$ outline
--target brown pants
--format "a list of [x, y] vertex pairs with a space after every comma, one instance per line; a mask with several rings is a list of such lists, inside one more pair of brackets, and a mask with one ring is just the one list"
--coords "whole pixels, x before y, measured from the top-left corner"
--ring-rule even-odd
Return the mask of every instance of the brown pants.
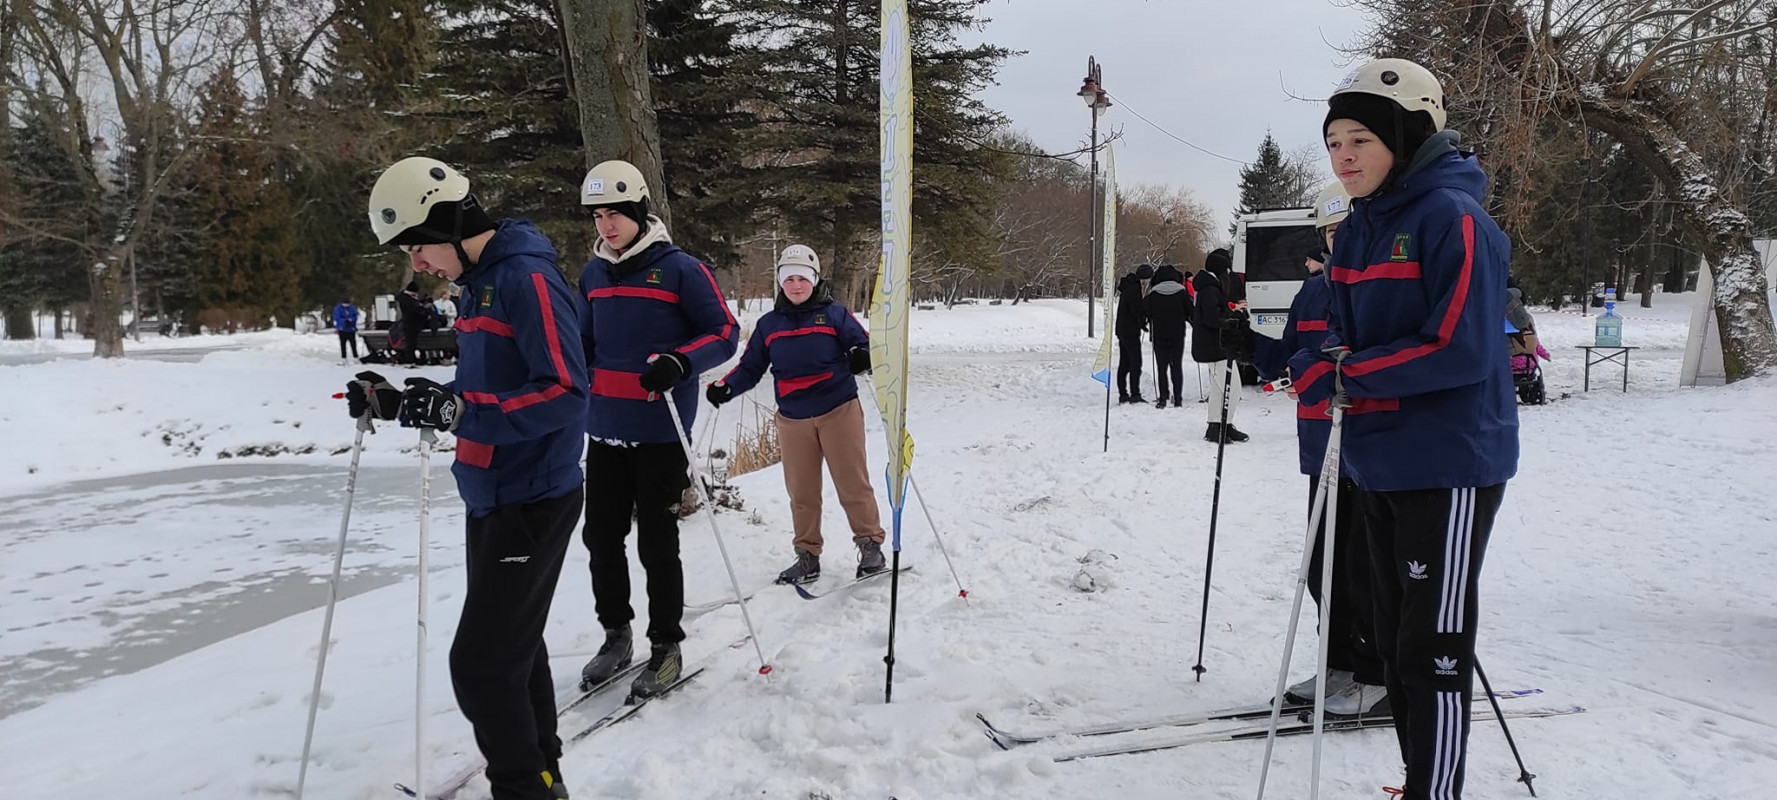
[[776, 421], [785, 485], [790, 499], [795, 537], [794, 546], [817, 556], [822, 552], [821, 516], [823, 487], [821, 464], [825, 460], [855, 539], [872, 539], [880, 543], [885, 537], [868, 469], [862, 403], [854, 399], [824, 415], [808, 419], [790, 419], [778, 413]]

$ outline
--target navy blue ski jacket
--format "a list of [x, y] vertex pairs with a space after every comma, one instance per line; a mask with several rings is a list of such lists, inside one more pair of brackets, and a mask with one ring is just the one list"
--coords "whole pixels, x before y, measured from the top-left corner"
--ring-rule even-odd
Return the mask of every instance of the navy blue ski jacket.
[[825, 291], [797, 306], [780, 295], [774, 310], [759, 318], [738, 365], [722, 379], [738, 396], [758, 385], [768, 367], [775, 382], [777, 410], [789, 419], [807, 419], [821, 416], [858, 397], [857, 383], [848, 366], [848, 352], [854, 348], [869, 348], [868, 334], [847, 308], [831, 299], [830, 293]]
[[591, 369], [590, 399], [584, 429], [591, 438], [609, 442], [654, 443], [679, 442], [669, 411], [639, 384], [652, 356], [676, 351], [690, 362], [691, 372], [671, 392], [688, 434], [695, 421], [699, 385], [696, 376], [729, 360], [737, 349], [739, 328], [709, 267], [670, 243], [664, 223], [651, 217], [648, 231], [620, 257], [600, 243], [597, 256], [586, 264], [579, 281], [581, 330], [586, 362]]
[[[1510, 242], [1480, 206], [1486, 179], [1471, 153], [1458, 152], [1456, 134], [1445, 130], [1424, 144], [1394, 188], [1372, 198], [1354, 200], [1352, 213], [1340, 227], [1327, 271], [1332, 286], [1327, 345], [1350, 348], [1342, 373], [1352, 407], [1347, 411], [1342, 452], [1347, 475], [1363, 490], [1380, 491], [1492, 486], [1515, 475], [1519, 451], [1517, 413], [1504, 338], [1502, 334]], [[1318, 351], [1300, 351], [1289, 362], [1300, 402], [1311, 406], [1328, 400], [1334, 390], [1333, 361]]]
[[[1290, 358], [1301, 351], [1319, 352], [1328, 336], [1328, 313], [1331, 300], [1330, 284], [1324, 271], [1308, 278], [1293, 299], [1281, 340], [1258, 334], [1254, 338], [1253, 364], [1264, 380], [1274, 380], [1286, 371]], [[1314, 405], [1297, 404], [1297, 429], [1301, 472], [1306, 475], [1319, 474], [1331, 428], [1327, 401]]]
[[576, 346], [580, 334], [574, 293], [556, 266], [557, 254], [548, 240], [526, 219], [503, 219], [475, 265], [455, 282], [463, 287], [456, 324], [458, 363], [450, 388], [465, 399], [464, 417], [456, 430], [457, 446], [453, 471], [470, 516], [481, 517], [497, 508], [561, 496], [584, 484], [579, 460], [585, 446], [580, 427], [587, 404], [585, 364]]

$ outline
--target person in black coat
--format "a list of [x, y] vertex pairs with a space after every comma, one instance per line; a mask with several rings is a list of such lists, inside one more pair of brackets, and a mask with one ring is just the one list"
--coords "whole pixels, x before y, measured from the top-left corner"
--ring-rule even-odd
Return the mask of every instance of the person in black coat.
[[1187, 331], [1191, 317], [1189, 294], [1185, 288], [1183, 275], [1175, 265], [1162, 265], [1155, 271], [1152, 285], [1146, 298], [1145, 308], [1153, 340], [1153, 346], [1158, 374], [1158, 391], [1157, 408], [1165, 408], [1169, 400], [1174, 407], [1182, 406], [1182, 365]]
[[1227, 442], [1245, 442], [1249, 437], [1231, 424], [1240, 394], [1240, 378], [1234, 361], [1235, 355], [1222, 348], [1220, 333], [1225, 323], [1243, 312], [1245, 301], [1238, 297], [1231, 271], [1232, 263], [1231, 254], [1225, 249], [1219, 248], [1206, 255], [1205, 268], [1197, 273], [1193, 281], [1196, 297], [1192, 322], [1196, 330], [1191, 354], [1196, 362], [1211, 365], [1211, 393], [1207, 407], [1208, 421], [1205, 437], [1206, 441], [1217, 441], [1225, 433]]
[[1118, 403], [1144, 403], [1140, 388], [1142, 369], [1142, 349], [1141, 334], [1149, 328], [1144, 303], [1144, 283], [1154, 276], [1154, 267], [1149, 264], [1142, 264], [1133, 272], [1121, 278], [1116, 288], [1119, 298], [1116, 310], [1115, 331], [1119, 347], [1117, 370]]
[[420, 299], [418, 282], [410, 282], [396, 298], [399, 310], [399, 320], [402, 342], [397, 351], [397, 363], [412, 364], [419, 363], [417, 345], [420, 334], [427, 326], [432, 316], [431, 306]]

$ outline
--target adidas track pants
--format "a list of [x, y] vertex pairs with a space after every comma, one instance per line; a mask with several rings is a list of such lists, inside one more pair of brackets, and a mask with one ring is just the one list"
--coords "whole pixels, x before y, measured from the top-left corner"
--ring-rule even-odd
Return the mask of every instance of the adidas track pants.
[[1478, 612], [1478, 580], [1491, 528], [1504, 495], [1504, 483], [1489, 487], [1358, 493], [1368, 539], [1374, 579], [1375, 641], [1384, 665], [1385, 681], [1407, 776], [1404, 800], [1459, 800], [1463, 788]]

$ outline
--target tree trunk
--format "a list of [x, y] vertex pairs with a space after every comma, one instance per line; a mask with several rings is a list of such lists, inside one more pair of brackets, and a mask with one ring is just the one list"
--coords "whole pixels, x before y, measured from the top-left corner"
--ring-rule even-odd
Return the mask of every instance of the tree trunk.
[[29, 306], [8, 308], [4, 313], [4, 323], [5, 337], [9, 339], [20, 340], [36, 339], [36, 333], [32, 310]]
[[660, 154], [659, 135], [648, 70], [643, 0], [557, 0], [567, 48], [571, 82], [578, 105], [580, 124], [589, 167], [606, 160], [623, 159], [637, 166], [650, 186], [650, 207], [670, 228], [671, 220]]
[[1773, 321], [1766, 280], [1754, 249], [1750, 218], [1724, 195], [1703, 160], [1665, 119], [1642, 108], [1640, 102], [1599, 94], [1580, 93], [1574, 96], [1589, 122], [1615, 139], [1635, 161], [1657, 176], [1674, 202], [1675, 223], [1689, 234], [1686, 238], [1699, 243], [1714, 281], [1713, 306], [1722, 341], [1724, 373], [1729, 383], [1770, 372], [1777, 367], [1777, 325]]
[[124, 296], [117, 253], [89, 271], [90, 306], [88, 310], [90, 321], [85, 333], [93, 340], [95, 358], [119, 358], [124, 355], [123, 340], [123, 328], [120, 322]]

